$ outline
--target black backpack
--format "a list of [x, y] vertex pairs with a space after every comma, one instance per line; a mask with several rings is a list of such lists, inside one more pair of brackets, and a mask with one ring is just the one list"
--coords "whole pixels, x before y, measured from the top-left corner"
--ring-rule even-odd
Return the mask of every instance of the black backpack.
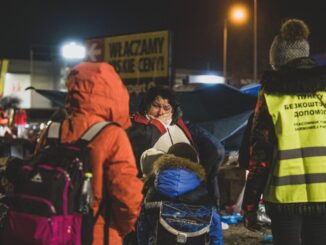
[[13, 183], [14, 189], [12, 193], [6, 194], [5, 203], [9, 208], [5, 224], [2, 230], [1, 244], [13, 244], [54, 245], [69, 244], [73, 245], [88, 244], [92, 243], [93, 226], [101, 211], [103, 202], [100, 204], [100, 209], [97, 214], [93, 214], [90, 203], [92, 195], [91, 190], [91, 179], [92, 175], [87, 146], [104, 128], [112, 124], [111, 122], [104, 122], [96, 123], [88, 129], [76, 143], [72, 144], [60, 144], [60, 135], [61, 123], [54, 122], [49, 127], [47, 137], [47, 144], [42, 150], [31, 159], [21, 161], [19, 165], [8, 167], [8, 178]]
[[196, 205], [166, 201], [161, 201], [157, 202], [144, 202], [145, 214], [154, 219], [154, 225], [151, 229], [149, 240], [158, 245], [163, 245], [167, 244], [172, 245], [182, 244], [193, 245], [206, 245], [210, 244], [210, 240], [209, 233], [213, 215], [213, 208], [208, 206]]

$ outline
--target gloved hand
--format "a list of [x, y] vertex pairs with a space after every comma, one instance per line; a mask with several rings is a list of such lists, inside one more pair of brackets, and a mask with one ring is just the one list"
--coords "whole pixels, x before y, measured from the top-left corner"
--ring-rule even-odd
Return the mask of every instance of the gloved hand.
[[258, 225], [257, 215], [257, 212], [255, 211], [245, 211], [243, 212], [244, 216], [244, 225], [248, 230], [255, 231], [262, 231], [262, 227], [259, 223]]

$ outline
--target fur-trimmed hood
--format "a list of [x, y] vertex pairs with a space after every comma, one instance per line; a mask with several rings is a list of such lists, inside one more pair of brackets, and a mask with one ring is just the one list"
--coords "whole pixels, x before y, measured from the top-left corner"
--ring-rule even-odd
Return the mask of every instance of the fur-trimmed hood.
[[173, 155], [167, 154], [163, 154], [159, 159], [155, 161], [152, 172], [152, 177], [154, 180], [154, 187], [156, 191], [160, 194], [169, 198], [175, 198], [185, 194], [190, 193], [195, 190], [199, 187], [205, 182], [205, 171], [203, 167], [198, 163], [193, 162], [185, 158], [179, 157]]
[[305, 93], [315, 93], [318, 91], [326, 91], [326, 66], [318, 66], [314, 60], [310, 58], [299, 58], [301, 59], [296, 59], [290, 62], [285, 66], [281, 69], [277, 71], [269, 71], [264, 73], [263, 77], [262, 86], [265, 92], [270, 93], [300, 94]]
[[176, 168], [180, 168], [188, 170], [195, 173], [199, 178], [202, 181], [206, 180], [205, 179], [206, 174], [204, 168], [198, 163], [193, 162], [185, 158], [175, 156], [171, 154], [164, 154], [155, 161], [153, 167], [152, 171], [152, 175], [156, 176], [160, 171], [167, 169]]

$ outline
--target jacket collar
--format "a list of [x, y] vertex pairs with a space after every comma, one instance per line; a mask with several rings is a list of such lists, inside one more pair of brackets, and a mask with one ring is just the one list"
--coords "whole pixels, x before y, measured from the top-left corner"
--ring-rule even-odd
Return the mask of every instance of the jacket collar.
[[292, 61], [277, 71], [268, 71], [264, 73], [263, 77], [262, 86], [267, 93], [283, 93], [290, 94], [311, 93], [315, 93], [318, 91], [326, 91], [326, 67], [322, 66], [318, 66], [314, 60], [310, 58], [300, 58]]

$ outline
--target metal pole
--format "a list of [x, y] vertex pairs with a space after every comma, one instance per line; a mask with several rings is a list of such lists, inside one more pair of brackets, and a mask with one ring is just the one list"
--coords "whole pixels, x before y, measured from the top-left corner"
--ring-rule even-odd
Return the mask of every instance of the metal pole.
[[227, 20], [225, 17], [224, 21], [223, 36], [223, 74], [225, 82], [227, 82], [227, 38], [228, 40], [227, 33], [228, 35], [227, 30]]
[[254, 0], [254, 29], [253, 46], [254, 44], [253, 51], [253, 78], [254, 82], [257, 82], [257, 0]]
[[33, 49], [30, 49], [30, 75], [31, 87], [32, 85], [33, 75], [33, 71], [34, 67], [32, 66], [34, 66], [33, 61], [34, 63], [34, 54]]

